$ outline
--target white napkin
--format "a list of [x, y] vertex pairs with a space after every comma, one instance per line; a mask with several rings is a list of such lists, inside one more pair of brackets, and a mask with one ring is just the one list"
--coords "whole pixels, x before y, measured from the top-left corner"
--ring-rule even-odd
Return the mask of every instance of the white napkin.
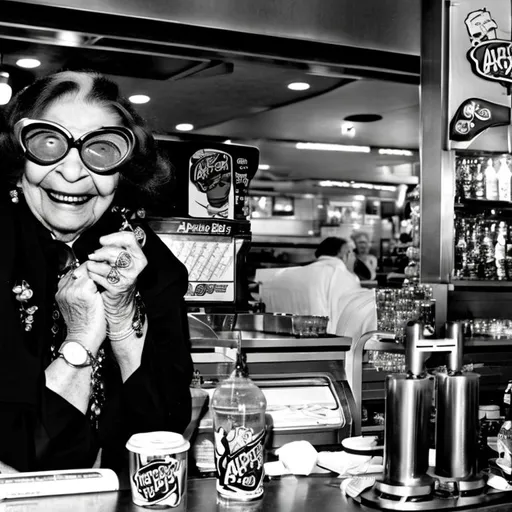
[[291, 474], [298, 475], [308, 475], [312, 473], [332, 472], [336, 473], [342, 478], [365, 474], [381, 473], [383, 469], [383, 461], [381, 456], [361, 455], [352, 454], [342, 451], [331, 452], [325, 451], [319, 452], [307, 441], [296, 441], [285, 444], [275, 451], [280, 460], [265, 463], [265, 473], [269, 476], [279, 476]]
[[311, 443], [304, 441], [296, 441], [288, 443], [276, 450], [279, 460], [290, 473], [297, 475], [308, 475], [314, 470], [317, 463], [318, 453]]

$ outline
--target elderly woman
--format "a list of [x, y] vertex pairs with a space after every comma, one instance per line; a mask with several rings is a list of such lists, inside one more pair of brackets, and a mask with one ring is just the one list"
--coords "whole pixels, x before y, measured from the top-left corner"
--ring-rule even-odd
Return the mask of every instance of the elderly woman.
[[376, 256], [370, 253], [370, 239], [367, 233], [360, 231], [353, 233], [351, 237], [355, 245], [356, 261], [354, 265], [354, 271], [361, 280], [375, 280], [376, 276], [378, 261]]
[[183, 300], [187, 287], [187, 270], [134, 212], [170, 177], [169, 165], [158, 156], [154, 139], [112, 81], [91, 72], [63, 72], [38, 80], [20, 92], [7, 108], [0, 144], [3, 182], [0, 191], [0, 211], [3, 227], [3, 245], [0, 254], [0, 306], [3, 332], [0, 341], [0, 469], [23, 471], [89, 467], [98, 464], [120, 470], [126, 441], [133, 432], [157, 430], [184, 431], [190, 419], [190, 381], [192, 372], [186, 312]]

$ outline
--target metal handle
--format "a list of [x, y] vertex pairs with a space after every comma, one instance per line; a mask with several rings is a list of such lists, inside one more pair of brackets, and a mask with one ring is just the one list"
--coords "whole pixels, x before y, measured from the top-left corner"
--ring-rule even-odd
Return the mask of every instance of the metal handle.
[[[376, 343], [372, 343], [368, 350], [387, 351], [399, 351], [403, 350], [403, 345], [395, 341], [395, 334], [390, 332], [380, 331], [376, 330], [365, 333], [357, 340], [353, 343], [351, 348], [346, 355], [346, 366], [350, 368], [351, 372], [347, 372], [347, 378], [353, 394], [355, 403], [355, 409], [353, 418], [354, 432], [355, 436], [361, 435], [361, 419], [362, 397], [362, 371], [363, 355], [366, 346], [368, 342], [376, 341]], [[393, 342], [383, 342], [379, 340], [393, 340]]]

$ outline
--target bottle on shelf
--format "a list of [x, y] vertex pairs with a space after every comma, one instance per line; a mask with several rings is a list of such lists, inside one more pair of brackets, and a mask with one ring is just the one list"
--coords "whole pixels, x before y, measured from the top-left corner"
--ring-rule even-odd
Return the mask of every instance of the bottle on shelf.
[[469, 224], [468, 228], [467, 241], [467, 257], [466, 261], [467, 265], [467, 277], [472, 280], [478, 279], [479, 262], [479, 256], [480, 250], [478, 237], [479, 231], [479, 226], [477, 221], [474, 218], [473, 221]]
[[495, 256], [493, 240], [494, 237], [492, 227], [493, 229], [493, 224], [487, 221], [483, 221], [483, 230], [480, 245], [480, 256], [482, 267], [482, 277], [486, 280], [492, 280], [496, 279], [496, 271]]
[[467, 218], [457, 218], [455, 222], [456, 230], [455, 252], [454, 273], [455, 278], [459, 279], [463, 279], [467, 277], [467, 244], [466, 240], [467, 222]]
[[473, 187], [474, 197], [476, 199], [485, 199], [486, 195], [485, 184], [485, 177], [482, 169], [482, 165], [480, 159], [475, 159], [473, 167], [474, 171]]
[[507, 225], [505, 221], [500, 221], [498, 224], [497, 232], [497, 236], [495, 248], [496, 275], [498, 280], [507, 280], [506, 259], [507, 231]]
[[492, 158], [488, 158], [486, 166], [484, 171], [485, 183], [485, 190], [486, 192], [485, 199], [490, 200], [498, 200], [499, 196], [498, 191], [498, 178], [496, 170], [494, 167]]
[[462, 197], [465, 199], [469, 199], [473, 198], [473, 175], [469, 159], [463, 158], [460, 163], [460, 178], [462, 186]]
[[506, 158], [502, 157], [500, 160], [500, 165], [497, 173], [498, 181], [498, 199], [501, 201], [506, 201], [510, 202], [512, 199], [512, 174]]

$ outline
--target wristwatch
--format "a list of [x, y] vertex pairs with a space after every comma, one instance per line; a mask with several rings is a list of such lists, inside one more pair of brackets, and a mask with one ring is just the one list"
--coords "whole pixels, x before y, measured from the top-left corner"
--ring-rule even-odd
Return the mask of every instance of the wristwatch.
[[59, 349], [59, 357], [62, 357], [66, 363], [75, 368], [81, 368], [93, 365], [94, 357], [90, 351], [80, 343], [77, 341], [65, 341]]

